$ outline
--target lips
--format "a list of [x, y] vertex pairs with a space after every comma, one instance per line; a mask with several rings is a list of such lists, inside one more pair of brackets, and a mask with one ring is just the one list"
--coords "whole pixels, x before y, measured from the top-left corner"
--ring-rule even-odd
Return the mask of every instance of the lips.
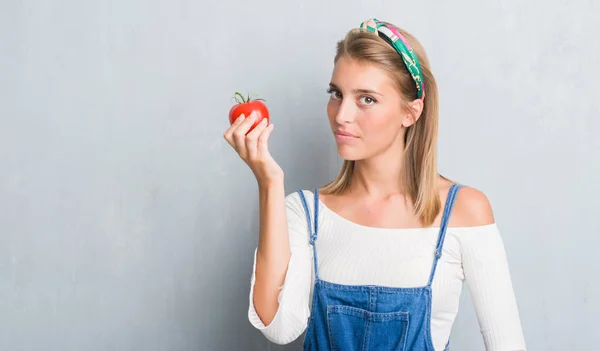
[[343, 131], [339, 130], [337, 130], [336, 129], [335, 134], [343, 137], [358, 138], [356, 135]]
[[351, 144], [359, 140], [359, 137], [346, 131], [336, 130], [334, 134], [335, 138], [338, 143], [349, 143]]

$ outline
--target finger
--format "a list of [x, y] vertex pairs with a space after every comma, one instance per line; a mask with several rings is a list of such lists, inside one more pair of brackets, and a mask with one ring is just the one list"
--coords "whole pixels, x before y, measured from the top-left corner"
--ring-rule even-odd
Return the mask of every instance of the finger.
[[237, 118], [236, 118], [229, 128], [224, 132], [224, 137], [230, 145], [234, 148], [235, 148], [235, 141], [233, 137], [233, 133], [238, 126], [245, 120], [245, 118], [244, 114], [242, 114]]
[[258, 151], [258, 139], [263, 131], [267, 126], [267, 119], [263, 118], [259, 124], [249, 133], [247, 134], [246, 139], [246, 146], [248, 151], [248, 155], [249, 159], [255, 159], [257, 155]]
[[274, 126], [271, 122], [265, 129], [261, 134], [258, 139], [258, 150], [259, 154], [264, 154], [268, 153], [268, 140], [274, 128]]
[[256, 118], [256, 115], [253, 111], [250, 116], [243, 121], [233, 132], [233, 136], [238, 154], [244, 159], [248, 158], [247, 157], [246, 138], [246, 134]]

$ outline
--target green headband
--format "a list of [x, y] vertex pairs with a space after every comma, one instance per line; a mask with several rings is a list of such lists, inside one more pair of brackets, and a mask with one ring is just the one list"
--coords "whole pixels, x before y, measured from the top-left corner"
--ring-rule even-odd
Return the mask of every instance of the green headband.
[[391, 44], [400, 55], [404, 62], [416, 85], [418, 98], [423, 99], [424, 97], [424, 82], [421, 69], [417, 55], [415, 54], [407, 40], [394, 28], [386, 26], [385, 24], [375, 18], [372, 18], [361, 23], [360, 28], [377, 34]]

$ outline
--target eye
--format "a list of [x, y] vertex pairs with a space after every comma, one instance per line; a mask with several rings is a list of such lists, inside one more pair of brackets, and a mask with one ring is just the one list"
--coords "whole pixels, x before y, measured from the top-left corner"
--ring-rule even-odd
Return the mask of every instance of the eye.
[[375, 99], [369, 96], [362, 96], [360, 100], [365, 105], [371, 105], [377, 102]]
[[328, 90], [327, 88], [327, 93], [331, 95], [331, 99], [340, 99], [342, 98], [341, 93], [340, 93], [336, 90], [329, 88]]

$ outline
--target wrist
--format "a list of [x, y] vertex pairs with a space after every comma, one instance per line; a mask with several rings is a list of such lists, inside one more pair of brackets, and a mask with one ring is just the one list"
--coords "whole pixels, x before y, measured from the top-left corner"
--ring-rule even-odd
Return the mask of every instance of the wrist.
[[281, 173], [279, 174], [275, 174], [268, 177], [266, 177], [262, 179], [257, 179], [259, 188], [261, 190], [270, 190], [282, 187], [284, 186], [284, 175], [285, 174]]

